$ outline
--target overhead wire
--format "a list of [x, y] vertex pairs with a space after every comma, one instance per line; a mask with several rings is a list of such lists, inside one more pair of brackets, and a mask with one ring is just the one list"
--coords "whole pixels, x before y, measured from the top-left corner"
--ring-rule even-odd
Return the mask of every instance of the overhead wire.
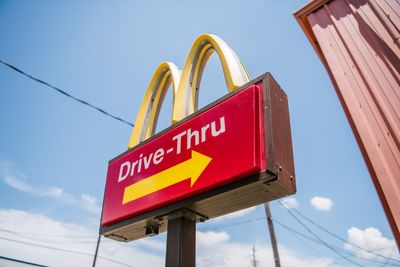
[[[201, 228], [199, 230], [203, 231], [218, 230], [224, 229], [241, 225], [261, 220], [265, 220], [267, 218], [264, 216], [261, 217], [253, 218], [229, 224], [226, 224], [222, 226]], [[43, 235], [48, 237], [65, 238], [95, 238], [95, 236], [77, 235], [78, 236], [57, 235], [53, 235], [37, 233], [31, 233], [14, 231], [0, 227], [0, 231], [2, 231], [17, 235], [18, 236], [27, 234], [36, 235]], [[275, 223], [289, 231], [305, 239], [315, 243], [321, 245], [318, 239], [312, 237], [300, 232], [281, 222], [279, 220], [273, 219]], [[370, 259], [359, 257], [362, 261], [363, 260], [376, 263], [383, 264], [382, 266], [388, 265], [399, 266], [399, 264], [395, 264], [390, 262], [391, 258], [386, 259], [386, 262]], [[24, 236], [21, 237], [40, 242], [45, 242], [59, 244], [71, 244], [71, 242], [50, 242], [31, 238]], [[341, 249], [343, 253], [349, 255], [346, 257], [355, 257], [356, 255], [350, 253], [340, 248], [330, 245], [336, 249]], [[378, 249], [374, 251], [390, 248], [388, 247], [385, 248]], [[343, 257], [341, 256], [335, 259], [340, 259]], [[94, 244], [94, 241], [89, 243]], [[40, 246], [42, 245], [36, 244]]]
[[[207, 227], [200, 227], [199, 230], [202, 231], [223, 230], [229, 228], [238, 226], [256, 221], [263, 220], [267, 218], [264, 216], [260, 217], [258, 217], [227, 224], [221, 226]], [[295, 233], [295, 234], [300, 236], [321, 246], [325, 247], [317, 238], [309, 236], [306, 234], [300, 232], [275, 219], [272, 220], [277, 223], [281, 226], [287, 230]], [[356, 257], [357, 255], [351, 253], [341, 248], [337, 247], [333, 245], [329, 245], [333, 248], [337, 250], [341, 250], [341, 254], [342, 253], [347, 255], [345, 257], [349, 258]], [[358, 256], [360, 260], [367, 261], [373, 263], [377, 263], [381, 264], [385, 262], [377, 260], [364, 258]], [[389, 263], [389, 265], [396, 266], [400, 266], [400, 265], [396, 263]], [[337, 260], [342, 259], [344, 255], [336, 258], [334, 259]], [[390, 247], [384, 247], [386, 248], [377, 249], [376, 251], [389, 248]]]
[[205, 231], [216, 230], [224, 229], [237, 226], [244, 224], [251, 223], [251, 222], [266, 219], [266, 217], [264, 216], [260, 217], [245, 220], [234, 223], [229, 224], [221, 226], [213, 227], [206, 227], [202, 228], [202, 226], [199, 230]]
[[[294, 229], [275, 219], [273, 219], [274, 222], [278, 224], [278, 225], [295, 234], [303, 238], [315, 243], [319, 245], [321, 245], [321, 243], [316, 239], [298, 231]], [[332, 247], [335, 247], [336, 249], [340, 249], [342, 252], [343, 253], [348, 255], [348, 257], [355, 257], [358, 255], [352, 254], [351, 254], [343, 249], [332, 245]], [[366, 261], [377, 263], [379, 263], [381, 264], [386, 262], [371, 259], [360, 257], [359, 258]], [[400, 266], [400, 264], [396, 263], [387, 263], [390, 265], [396, 266]], [[390, 247], [394, 248], [393, 246], [389, 246], [389, 247], [385, 247], [380, 249], [375, 250], [378, 251], [384, 249], [390, 248]], [[339, 259], [341, 258], [337, 258], [335, 259]]]
[[0, 256], [0, 260], [4, 260], [14, 262], [23, 264], [21, 265], [23, 266], [27, 266], [27, 265], [31, 266], [46, 267], [45, 265], [38, 264], [26, 261], [21, 260], [8, 257]]
[[[0, 63], [17, 72], [35, 81], [44, 85], [73, 100], [79, 103], [87, 106], [99, 112], [104, 115], [121, 122], [134, 128], [133, 124], [121, 118], [110, 113], [99, 107], [79, 98], [72, 95], [64, 90], [57, 87], [24, 71], [17, 67], [0, 59]], [[298, 215], [320, 229], [342, 241], [346, 242], [353, 246], [366, 252], [370, 253], [387, 260], [393, 261], [400, 262], [400, 261], [393, 258], [384, 256], [375, 252], [371, 250], [368, 250], [357, 245], [349, 242], [343, 238], [331, 232], [325, 228], [321, 226], [299, 212], [295, 210]], [[321, 239], [314, 233], [293, 214], [289, 210], [285, 208], [291, 216], [307, 230], [311, 234], [320, 242], [337, 254], [351, 263], [360, 266], [362, 266], [352, 261], [348, 259], [335, 250], [327, 243]], [[226, 226], [230, 227], [251, 222], [253, 220], [247, 220], [242, 222]], [[254, 220], [266, 219], [264, 217], [253, 219]], [[12, 232], [4, 229], [2, 231]], [[86, 237], [89, 238], [97, 238], [95, 237]], [[19, 235], [15, 231], [14, 234]], [[104, 258], [103, 256], [99, 256], [100, 258]], [[20, 235], [25, 234], [23, 233], [19, 233]], [[70, 238], [73, 236], [67, 236]], [[279, 202], [283, 205], [281, 201]], [[53, 249], [55, 248], [47, 247]]]
[[[58, 251], [64, 252], [81, 255], [93, 257], [94, 256], [93, 254], [84, 252], [66, 249], [53, 247], [29, 242], [12, 239], [3, 237], [0, 237], [0, 240], [4, 240], [6, 241], [18, 243], [36, 247], [39, 247], [53, 250]], [[118, 261], [115, 260], [101, 255], [98, 255], [98, 257], [108, 261], [111, 262], [125, 266], [129, 267], [133, 267], [135, 266], [131, 265]]]
[[313, 236], [322, 244], [327, 248], [348, 262], [354, 265], [361, 267], [363, 267], [362, 265], [350, 259], [334, 248], [329, 244], [322, 239], [316, 234], [306, 225], [294, 215], [293, 214], [290, 210], [291, 209], [285, 209], [292, 217], [294, 219], [308, 232]]
[[51, 237], [58, 238], [73, 238], [90, 239], [97, 239], [97, 236], [85, 235], [57, 235], [42, 233], [24, 232], [11, 230], [6, 228], [0, 227], [0, 231], [4, 232], [13, 233], [24, 235], [39, 236]]
[[77, 102], [95, 110], [99, 112], [104, 115], [123, 123], [129, 126], [134, 127], [134, 124], [131, 123], [125, 120], [106, 111], [102, 108], [99, 107], [84, 100], [74, 96], [64, 90], [57, 87], [53, 85], [26, 72], [15, 66], [0, 59], [0, 63], [1, 63], [11, 69], [25, 76], [54, 90], [62, 95], [71, 99]]
[[90, 241], [86, 240], [86, 241], [71, 240], [70, 242], [62, 241], [46, 240], [35, 238], [30, 237], [24, 234], [21, 234], [9, 231], [3, 231], [16, 236], [26, 239], [39, 242], [43, 242], [53, 244], [95, 244], [95, 241]]
[[[387, 258], [385, 262], [381, 267], [387, 266], [385, 265], [391, 264], [389, 262], [391, 261], [388, 259]], [[392, 246], [392, 250], [390, 256], [390, 257], [394, 257], [393, 256], [395, 250], [395, 246]]]
[[104, 115], [114, 119], [132, 127], [135, 125], [125, 120], [106, 111], [104, 109], [97, 106], [79, 98], [72, 95], [64, 90], [57, 87], [53, 85], [26, 72], [15, 66], [0, 59], [0, 63], [1, 63], [11, 69], [25, 76], [54, 90], [66, 97], [67, 97], [77, 102], [93, 109], [99, 112]]
[[[376, 251], [366, 249], [358, 245], [351, 242], [350, 242], [342, 237], [330, 231], [324, 227], [314, 221], [308, 217], [302, 214], [300, 211], [293, 209], [293, 213], [294, 212], [301, 217], [306, 220], [313, 225], [318, 228], [330, 235], [342, 241], [343, 242], [350, 244], [350, 245], [359, 249], [365, 252], [370, 253], [381, 258], [391, 260], [400, 263], [400, 260], [388, 257], [385, 256], [375, 252]], [[282, 202], [281, 205], [283, 205]]]
[[274, 223], [276, 223], [282, 227], [289, 231], [294, 231], [296, 235], [293, 236], [295, 237], [307, 247], [311, 250], [316, 254], [320, 256], [324, 256], [322, 254], [313, 247], [304, 241], [301, 237], [309, 241], [311, 241], [315, 243], [319, 242], [315, 239], [299, 232], [280, 222], [273, 218], [271, 218]]
[[[311, 234], [321, 242], [326, 244], [328, 245], [327, 248], [328, 248], [334, 252], [334, 253], [339, 255], [345, 258], [340, 252], [336, 251], [335, 250], [334, 248], [324, 241], [307, 226], [288, 209], [284, 207], [283, 203], [280, 201], [279, 200], [280, 203], [293, 219], [294, 219], [304, 228]], [[358, 247], [363, 251], [371, 253], [384, 259], [387, 259], [392, 261], [399, 262], [399, 261], [393, 258], [390, 258], [374, 252], [374, 251], [367, 250], [359, 246]], [[359, 266], [359, 264], [352, 261], [353, 260], [345, 259], [348, 261], [358, 266]], [[342, 238], [340, 238], [340, 240], [348, 243], [348, 241]], [[318, 225], [316, 222], [314, 225]], [[325, 230], [329, 232], [326, 228]], [[362, 259], [364, 258], [359, 257]]]

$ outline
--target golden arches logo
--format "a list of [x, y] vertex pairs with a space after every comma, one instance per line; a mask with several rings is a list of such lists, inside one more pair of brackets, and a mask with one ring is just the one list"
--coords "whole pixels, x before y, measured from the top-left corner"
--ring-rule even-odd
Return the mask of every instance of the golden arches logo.
[[168, 88], [172, 85], [173, 91], [173, 108], [171, 118], [171, 124], [174, 124], [197, 110], [198, 102], [198, 91], [202, 75], [204, 68], [213, 52], [217, 53], [221, 63], [228, 91], [232, 91], [246, 83], [250, 80], [246, 69], [236, 54], [220, 37], [210, 34], [204, 34], [197, 38], [191, 48], [182, 71], [172, 62], [162, 62], [156, 70], [148, 86], [141, 104], [129, 142], [128, 150], [154, 134], [156, 123], [158, 119], [159, 112]]

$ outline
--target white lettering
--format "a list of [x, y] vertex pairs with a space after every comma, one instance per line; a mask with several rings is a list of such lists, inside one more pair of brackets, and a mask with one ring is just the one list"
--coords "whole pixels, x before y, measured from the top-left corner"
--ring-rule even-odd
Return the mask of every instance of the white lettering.
[[210, 126], [209, 124], [206, 125], [201, 128], [201, 141], [202, 143], [206, 141], [206, 132], [208, 128], [209, 130]]
[[157, 150], [154, 155], [153, 159], [153, 163], [156, 165], [160, 163], [164, 158], [164, 149], [161, 148]]
[[[128, 161], [126, 162], [124, 162], [120, 167], [118, 182], [120, 182], [124, 180], [128, 177], [130, 169], [130, 162]], [[124, 171], [124, 167], [126, 170], [126, 171], [124, 175], [122, 175]]]
[[181, 139], [186, 133], [187, 132], [183, 132], [177, 135], [172, 138], [173, 141], [177, 140], [176, 153], [179, 154], [181, 153], [181, 140], [183, 139]]
[[[223, 116], [219, 118], [219, 126], [216, 125], [216, 120], [201, 127], [201, 129], [193, 130], [190, 128], [172, 137], [172, 141], [176, 141], [176, 145], [175, 147], [171, 147], [165, 152], [164, 148], [159, 148], [155, 151], [145, 156], [142, 152], [137, 159], [133, 162], [127, 161], [121, 164], [120, 167], [118, 179], [118, 183], [122, 181], [129, 177], [133, 176], [137, 173], [139, 173], [143, 170], [149, 169], [152, 164], [157, 165], [161, 163], [164, 159], [165, 155], [172, 152], [176, 148], [176, 155], [180, 154], [182, 151], [183, 142], [186, 141], [186, 149], [189, 150], [195, 146], [205, 142], [211, 138], [218, 136], [226, 131], [225, 121], [225, 117]], [[182, 138], [186, 135], [186, 139]]]
[[215, 122], [214, 120], [211, 124], [211, 128], [212, 136], [215, 137], [225, 132], [225, 119], [226, 118], [222, 117], [220, 119], [220, 128], [217, 132], [216, 129]]
[[196, 147], [199, 143], [199, 132], [196, 130], [193, 131], [189, 128], [187, 131], [187, 149], [189, 150], [192, 146], [192, 144], [191, 143], [193, 139], [192, 140], [193, 136], [195, 141], [195, 145]]
[[147, 169], [148, 169], [151, 162], [151, 161], [153, 154], [152, 152], [147, 159], [146, 155], [143, 159], [144, 161], [144, 168]]
[[141, 172], [142, 164], [142, 160], [143, 154], [140, 154], [140, 159], [139, 157], [137, 172], [140, 173]]
[[132, 162], [131, 172], [130, 175], [131, 177], [135, 172], [135, 166], [139, 165], [138, 164], [138, 161], [134, 161], [136, 162]]

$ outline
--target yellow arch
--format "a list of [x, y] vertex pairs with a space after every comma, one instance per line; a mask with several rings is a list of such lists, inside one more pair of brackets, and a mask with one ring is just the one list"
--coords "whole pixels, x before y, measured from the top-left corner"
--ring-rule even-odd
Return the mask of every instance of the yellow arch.
[[218, 54], [223, 70], [228, 91], [233, 91], [250, 80], [246, 69], [236, 54], [222, 39], [215, 35], [211, 34], [203, 34], [196, 39], [189, 52], [181, 75], [179, 70], [173, 62], [164, 62], [159, 65], [154, 74], [147, 89], [141, 104], [129, 142], [128, 150], [154, 134], [156, 124], [161, 106], [165, 95], [172, 82], [174, 92], [173, 95], [173, 107], [171, 124], [176, 123], [197, 110], [198, 106], [198, 91], [203, 71], [205, 66], [214, 51]]
[[206, 64], [209, 58], [213, 52], [217, 52], [222, 66], [228, 91], [233, 91], [250, 80], [246, 69], [234, 51], [218, 36], [211, 34], [203, 34], [197, 38], [191, 48], [182, 71], [181, 79], [176, 97], [176, 101], [173, 110], [173, 123], [177, 122], [197, 110], [198, 100], [198, 91], [203, 71]]
[[173, 104], [175, 107], [176, 95], [180, 79], [180, 71], [174, 63], [170, 62], [163, 62], [157, 68], [148, 86], [142, 101], [129, 142], [128, 150], [144, 140], [150, 137], [154, 134], [156, 124], [161, 106], [167, 91], [172, 82], [173, 90]]

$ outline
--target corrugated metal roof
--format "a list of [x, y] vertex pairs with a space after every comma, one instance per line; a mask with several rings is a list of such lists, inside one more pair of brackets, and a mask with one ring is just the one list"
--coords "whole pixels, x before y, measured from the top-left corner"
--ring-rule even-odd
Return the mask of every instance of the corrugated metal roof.
[[400, 101], [400, 0], [341, 0], [323, 1], [319, 0], [311, 2], [303, 8], [295, 13], [296, 17], [328, 71], [356, 137], [390, 223], [398, 245], [400, 244]]

